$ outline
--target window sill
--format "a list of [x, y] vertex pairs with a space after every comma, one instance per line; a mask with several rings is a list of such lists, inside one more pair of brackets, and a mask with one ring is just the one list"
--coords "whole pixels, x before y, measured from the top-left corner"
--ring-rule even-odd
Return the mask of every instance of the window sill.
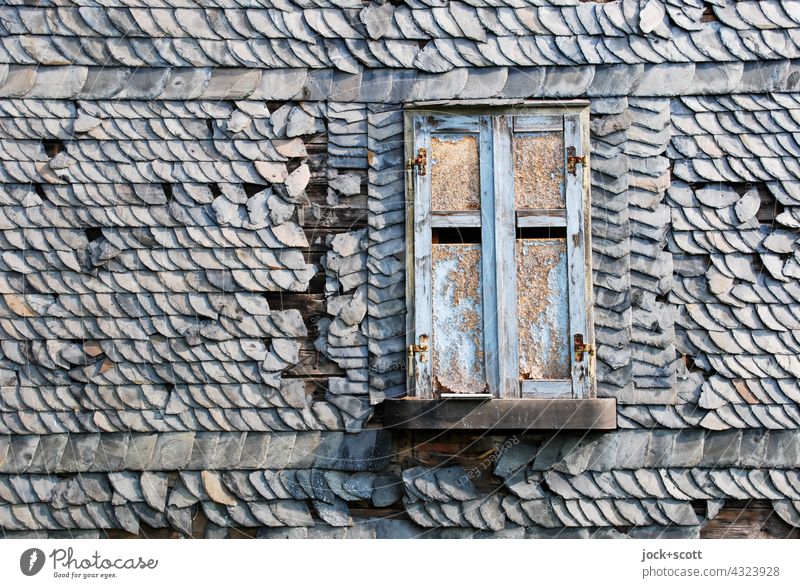
[[612, 398], [568, 399], [542, 399], [488, 400], [434, 399], [428, 400], [410, 398], [384, 401], [384, 425], [387, 429], [448, 430], [519, 430], [534, 431], [579, 430], [609, 431], [616, 429], [616, 400]]

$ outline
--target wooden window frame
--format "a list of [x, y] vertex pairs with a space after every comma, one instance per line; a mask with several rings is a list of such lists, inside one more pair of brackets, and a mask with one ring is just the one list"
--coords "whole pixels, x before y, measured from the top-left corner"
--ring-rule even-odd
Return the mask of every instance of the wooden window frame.
[[[576, 361], [575, 336], [580, 335], [593, 350], [590, 221], [589, 161], [589, 111], [587, 101], [526, 102], [509, 105], [487, 105], [413, 104], [405, 111], [405, 139], [406, 161], [415, 159], [420, 146], [426, 145], [430, 154], [430, 132], [466, 132], [479, 134], [481, 212], [452, 214], [445, 220], [430, 212], [430, 199], [417, 201], [415, 194], [430, 193], [431, 174], [420, 175], [417, 167], [406, 170], [407, 232], [407, 344], [409, 348], [408, 383], [410, 396], [420, 400], [435, 400], [431, 374], [432, 361], [421, 363], [411, 351], [418, 343], [418, 334], [432, 334], [431, 315], [418, 300], [431, 300], [430, 280], [415, 279], [421, 273], [431, 275], [431, 228], [438, 226], [475, 226], [476, 219], [468, 217], [492, 211], [494, 215], [477, 220], [482, 232], [482, 269], [484, 277], [482, 288], [487, 383], [491, 394], [479, 395], [446, 395], [455, 400], [589, 399], [595, 395], [593, 353], [585, 353], [583, 361]], [[519, 380], [515, 251], [517, 227], [548, 227], [564, 226], [566, 230], [569, 298], [569, 359], [572, 371], [570, 380]], [[536, 115], [563, 116], [566, 213], [547, 211], [515, 216], [511, 146], [511, 133], [515, 131], [537, 131], [548, 130], [536, 126]], [[586, 157], [583, 164], [577, 164], [575, 174], [567, 173], [567, 156]], [[511, 129], [509, 123], [522, 124], [529, 117], [530, 128], [518, 127]], [[497, 305], [486, 303], [496, 299]]]

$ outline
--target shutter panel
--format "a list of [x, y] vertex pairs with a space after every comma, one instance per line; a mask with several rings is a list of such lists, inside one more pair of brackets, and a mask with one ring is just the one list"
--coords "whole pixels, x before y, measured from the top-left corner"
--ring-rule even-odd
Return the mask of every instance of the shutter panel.
[[491, 136], [485, 132], [489, 119], [484, 117], [445, 116], [434, 115], [414, 117], [414, 156], [422, 149], [426, 149], [428, 158], [425, 176], [412, 169], [414, 191], [414, 330], [417, 338], [408, 344], [419, 345], [421, 335], [428, 335], [429, 353], [419, 353], [413, 362], [416, 396], [424, 398], [455, 395], [491, 394], [497, 382], [494, 303], [485, 304], [486, 300], [494, 300], [494, 263], [493, 246], [486, 247], [485, 233], [491, 228], [493, 214], [484, 212], [492, 209], [491, 165], [480, 165], [491, 160]]
[[516, 230], [513, 253], [517, 280], [517, 317], [516, 330], [519, 342], [516, 373], [522, 397], [569, 398], [573, 393], [570, 359], [568, 258], [566, 229], [568, 212], [566, 204], [565, 179], [564, 118], [561, 114], [527, 114], [514, 116], [511, 152], [513, 187], [512, 201], [516, 214]]
[[427, 157], [424, 168], [416, 167], [407, 171], [407, 185], [413, 192], [413, 213], [407, 216], [409, 237], [413, 236], [413, 268], [409, 265], [408, 293], [410, 317], [408, 343], [412, 346], [427, 343], [428, 347], [409, 355], [409, 383], [418, 398], [487, 395], [503, 398], [581, 398], [591, 396], [590, 355], [575, 348], [577, 341], [588, 345], [592, 340], [589, 292], [587, 165], [582, 163], [588, 114], [557, 114], [546, 110], [536, 114], [508, 114], [472, 116], [431, 114], [413, 116], [410, 160], [424, 151]]
[[578, 363], [574, 348], [576, 335], [587, 343], [592, 339], [587, 327], [584, 166], [578, 165], [576, 173], [572, 173], [569, 156], [579, 157], [583, 154], [580, 115], [532, 114], [514, 116], [512, 143], [514, 205], [516, 209], [517, 234], [515, 251], [519, 350], [518, 356], [518, 373], [522, 397], [588, 397], [587, 356]]

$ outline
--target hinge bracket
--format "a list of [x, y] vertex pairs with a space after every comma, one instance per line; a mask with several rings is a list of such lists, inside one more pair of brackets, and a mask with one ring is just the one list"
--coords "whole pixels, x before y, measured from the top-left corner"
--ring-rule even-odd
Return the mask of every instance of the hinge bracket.
[[584, 354], [588, 353], [591, 357], [595, 355], [595, 349], [593, 345], [584, 342], [584, 334], [576, 334], [574, 337], [574, 358], [576, 363], [581, 363], [584, 359]]
[[409, 361], [413, 364], [414, 355], [419, 353], [419, 359], [420, 363], [427, 363], [427, 357], [426, 353], [429, 352], [429, 340], [428, 335], [424, 334], [419, 336], [419, 344], [412, 344], [407, 347]]
[[567, 148], [567, 169], [568, 173], [572, 175], [576, 175], [576, 164], [586, 165], [586, 155], [577, 156], [577, 152], [575, 146], [571, 146]]
[[413, 159], [409, 159], [406, 163], [406, 169], [412, 169], [417, 166], [418, 174], [420, 176], [425, 176], [427, 172], [427, 148], [419, 148], [417, 152], [417, 156]]

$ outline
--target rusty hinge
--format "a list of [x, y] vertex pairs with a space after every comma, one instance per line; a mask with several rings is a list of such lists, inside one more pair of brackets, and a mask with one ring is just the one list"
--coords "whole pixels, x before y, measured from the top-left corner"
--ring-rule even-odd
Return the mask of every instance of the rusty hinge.
[[420, 354], [419, 359], [420, 363], [427, 363], [427, 356], [426, 354], [429, 350], [429, 339], [427, 335], [424, 334], [419, 336], [419, 344], [414, 345], [414, 344], [408, 346], [408, 351], [409, 361], [412, 362], [414, 354]]
[[418, 148], [416, 159], [409, 159], [406, 164], [406, 169], [412, 169], [417, 166], [419, 176], [425, 176], [427, 172], [427, 148]]
[[591, 356], [595, 356], [595, 349], [593, 345], [584, 342], [584, 334], [576, 334], [574, 337], [574, 342], [575, 362], [579, 363], [583, 362], [585, 353], [587, 353]]
[[586, 165], [586, 155], [578, 156], [576, 154], [577, 152], [575, 146], [571, 146], [567, 148], [567, 172], [575, 176], [576, 172], [576, 164]]

